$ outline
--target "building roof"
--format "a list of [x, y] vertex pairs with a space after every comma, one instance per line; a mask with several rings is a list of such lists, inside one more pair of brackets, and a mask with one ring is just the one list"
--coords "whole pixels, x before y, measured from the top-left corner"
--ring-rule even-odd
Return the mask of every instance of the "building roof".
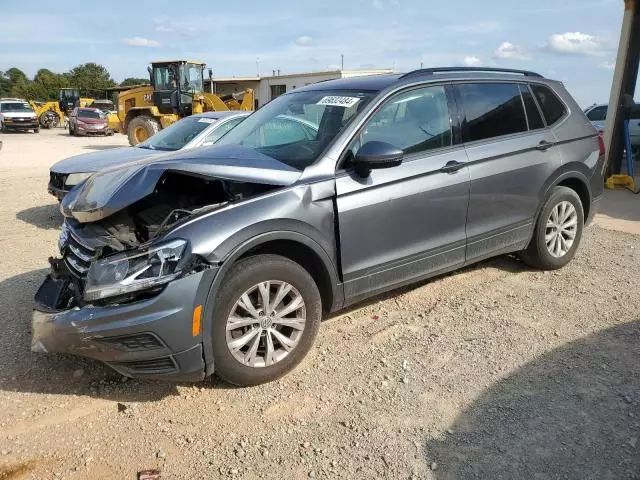
[[286, 74], [265, 76], [260, 77], [260, 79], [274, 79], [298, 77], [310, 77], [319, 76], [336, 75], [345, 77], [369, 75], [386, 74], [393, 73], [393, 70], [389, 69], [358, 70], [343, 70], [337, 69], [335, 70], [309, 72], [302, 72]]
[[[248, 81], [257, 82], [261, 80], [261, 77], [214, 77], [210, 80], [215, 83], [226, 83], [243, 82]], [[210, 78], [205, 78], [204, 82], [209, 82]]]
[[398, 81], [400, 74], [380, 74], [376, 75], [364, 75], [341, 78], [313, 83], [295, 90], [295, 91], [332, 90], [338, 90], [342, 89], [349, 90], [358, 90], [379, 91]]
[[231, 117], [238, 116], [247, 116], [254, 112], [236, 110], [229, 111], [214, 111], [204, 112], [200, 114], [195, 114], [190, 116], [190, 118], [205, 118], [218, 119]]

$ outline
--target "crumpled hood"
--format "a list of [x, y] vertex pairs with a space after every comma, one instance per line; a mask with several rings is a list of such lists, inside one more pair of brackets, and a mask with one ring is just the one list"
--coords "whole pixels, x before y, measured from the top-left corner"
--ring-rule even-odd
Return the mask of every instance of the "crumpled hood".
[[284, 186], [292, 184], [299, 178], [302, 172], [252, 149], [233, 145], [225, 145], [188, 150], [160, 156], [146, 158], [116, 167], [99, 171], [71, 190], [62, 202], [61, 209], [65, 216], [72, 217], [81, 222], [91, 222], [100, 220], [131, 205], [152, 193], [164, 172], [171, 171], [205, 177], [242, 182]]
[[135, 147], [121, 147], [106, 150], [87, 153], [71, 157], [55, 163], [50, 170], [55, 173], [66, 174], [96, 172], [103, 169], [120, 165], [149, 156], [166, 153], [166, 151], [157, 150]]

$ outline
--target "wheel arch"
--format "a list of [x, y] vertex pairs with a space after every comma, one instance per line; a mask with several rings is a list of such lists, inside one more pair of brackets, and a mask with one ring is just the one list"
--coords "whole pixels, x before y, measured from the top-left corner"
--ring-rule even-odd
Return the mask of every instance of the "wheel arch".
[[[208, 319], [213, 315], [213, 307], [217, 293], [228, 271], [241, 259], [260, 254], [278, 254], [299, 264], [308, 271], [318, 286], [322, 301], [323, 315], [341, 308], [344, 302], [344, 296], [335, 268], [327, 252], [315, 241], [306, 235], [292, 231], [273, 231], [254, 236], [238, 245], [221, 260], [217, 271], [210, 287], [203, 313], [203, 318]], [[213, 350], [211, 342], [212, 322], [204, 321], [202, 339], [207, 375], [214, 372], [213, 358]]]
[[578, 195], [581, 201], [584, 213], [584, 221], [586, 222], [591, 212], [592, 194], [588, 174], [588, 169], [583, 166], [587, 171], [583, 172], [580, 168], [573, 168], [569, 165], [565, 165], [562, 169], [555, 173], [545, 185], [540, 196], [540, 202], [536, 214], [536, 222], [552, 189], [557, 186], [565, 186], [575, 191]]

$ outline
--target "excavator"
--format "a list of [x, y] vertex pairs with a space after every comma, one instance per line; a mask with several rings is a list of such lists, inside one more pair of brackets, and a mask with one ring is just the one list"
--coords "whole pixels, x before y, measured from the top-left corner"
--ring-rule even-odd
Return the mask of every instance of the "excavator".
[[137, 87], [120, 93], [118, 100], [118, 115], [121, 127], [119, 132], [126, 133], [130, 144], [135, 145], [145, 140], [162, 129], [187, 116], [208, 111], [220, 111], [235, 110], [254, 111], [254, 91], [248, 88], [242, 92], [223, 97], [210, 93], [204, 92], [204, 62], [189, 60], [153, 61], [148, 69], [150, 75], [151, 85]]

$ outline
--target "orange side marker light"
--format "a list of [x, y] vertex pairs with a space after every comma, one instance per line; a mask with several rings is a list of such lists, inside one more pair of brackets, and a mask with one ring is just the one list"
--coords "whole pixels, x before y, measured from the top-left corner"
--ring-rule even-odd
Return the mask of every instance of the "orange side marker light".
[[192, 320], [192, 335], [195, 337], [199, 335], [201, 330], [201, 323], [202, 305], [199, 305], [194, 308]]

